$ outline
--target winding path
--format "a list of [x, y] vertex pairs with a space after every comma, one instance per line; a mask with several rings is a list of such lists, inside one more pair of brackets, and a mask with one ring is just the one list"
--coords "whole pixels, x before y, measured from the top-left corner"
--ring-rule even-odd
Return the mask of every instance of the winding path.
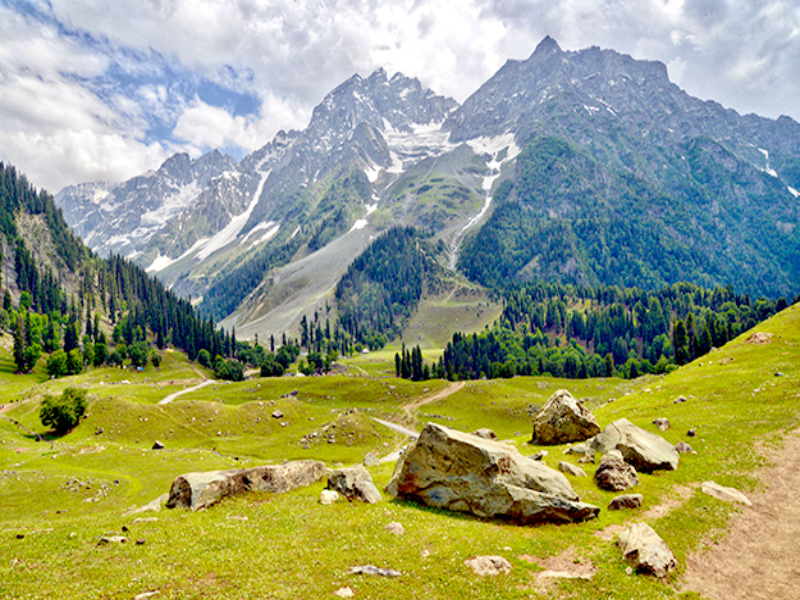
[[405, 405], [401, 408], [405, 414], [404, 421], [413, 427], [417, 424], [416, 410], [423, 406], [436, 402], [443, 399], [460, 390], [465, 386], [465, 382], [455, 382], [435, 394]]
[[195, 391], [204, 387], [218, 382], [214, 380], [207, 380], [197, 385], [177, 392], [176, 392], [167, 396], [161, 400], [158, 404], [163, 405], [169, 404], [177, 398], [185, 394]]

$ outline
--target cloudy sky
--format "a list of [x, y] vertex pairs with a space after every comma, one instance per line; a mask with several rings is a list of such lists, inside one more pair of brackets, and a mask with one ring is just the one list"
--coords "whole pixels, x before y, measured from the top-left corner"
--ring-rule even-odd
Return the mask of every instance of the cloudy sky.
[[509, 58], [526, 59], [545, 35], [553, 36], [566, 51], [596, 45], [667, 64], [671, 79], [695, 96], [716, 100], [743, 113], [753, 112], [774, 118], [784, 114], [800, 121], [800, 0], [414, 0], [393, 2], [369, 0], [0, 0], [0, 158], [24, 171], [35, 185], [55, 192], [64, 185], [97, 179], [122, 180], [156, 167], [173, 152], [187, 151], [194, 156], [217, 147], [239, 158], [266, 143], [280, 129], [305, 128], [312, 110], [332, 88], [356, 72], [366, 76], [378, 67], [416, 77], [433, 90], [462, 102]]

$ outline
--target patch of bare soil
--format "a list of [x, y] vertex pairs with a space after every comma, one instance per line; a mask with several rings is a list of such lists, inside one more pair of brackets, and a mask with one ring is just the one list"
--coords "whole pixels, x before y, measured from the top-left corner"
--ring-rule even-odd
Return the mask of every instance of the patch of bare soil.
[[465, 382], [455, 382], [438, 392], [432, 395], [408, 404], [402, 407], [405, 414], [403, 421], [413, 427], [417, 424], [417, 420], [416, 411], [422, 406], [436, 402], [443, 399], [452, 394], [464, 388]]
[[717, 544], [688, 555], [682, 587], [684, 591], [695, 591], [710, 599], [741, 600], [769, 600], [797, 598], [800, 593], [800, 563], [797, 552], [800, 535], [800, 428], [787, 436], [784, 448], [771, 452], [772, 465], [761, 470], [759, 477], [767, 487], [764, 491], [747, 495], [753, 506], [742, 508], [742, 512], [733, 518], [729, 533]]
[[626, 527], [623, 525], [612, 524], [614, 525], [609, 525], [600, 530], [593, 533], [594, 536], [599, 538], [605, 541], [611, 541], [615, 540], [621, 532], [625, 530]]
[[574, 547], [569, 547], [558, 555], [545, 559], [526, 554], [520, 555], [518, 559], [542, 566], [545, 570], [535, 573], [535, 586], [540, 589], [550, 587], [559, 579], [579, 579], [588, 580], [592, 578], [596, 571], [595, 565], [588, 559], [580, 557]]
[[641, 514], [641, 518], [649, 520], [656, 520], [661, 518], [683, 505], [692, 495], [693, 489], [687, 486], [677, 485], [672, 488], [673, 495], [665, 500], [660, 504], [650, 508]]
[[772, 340], [773, 334], [764, 332], [758, 332], [751, 335], [747, 338], [746, 343], [750, 344], [754, 344], [758, 345], [770, 343]]

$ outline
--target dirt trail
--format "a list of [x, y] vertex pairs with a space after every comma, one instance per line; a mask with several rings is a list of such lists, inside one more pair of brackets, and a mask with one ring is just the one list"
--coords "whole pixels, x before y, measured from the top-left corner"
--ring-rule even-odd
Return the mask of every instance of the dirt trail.
[[204, 387], [218, 382], [214, 380], [206, 380], [201, 383], [190, 388], [185, 389], [174, 393], [169, 395], [161, 400], [158, 404], [161, 405], [169, 404], [177, 398], [185, 394], [195, 391]]
[[800, 428], [787, 436], [784, 447], [767, 456], [772, 460], [772, 465], [763, 469], [757, 474], [767, 487], [764, 491], [748, 494], [753, 507], [744, 507], [741, 513], [733, 518], [729, 532], [723, 540], [706, 552], [700, 551], [688, 555], [683, 584], [684, 591], [695, 591], [712, 600], [720, 599], [731, 600], [772, 600], [797, 597], [800, 586], [800, 563], [797, 556], [798, 540], [800, 536]]
[[465, 382], [455, 382], [436, 393], [432, 395], [405, 405], [402, 408], [405, 416], [402, 421], [413, 428], [417, 426], [417, 416], [416, 411], [422, 406], [439, 401], [460, 390], [464, 387]]

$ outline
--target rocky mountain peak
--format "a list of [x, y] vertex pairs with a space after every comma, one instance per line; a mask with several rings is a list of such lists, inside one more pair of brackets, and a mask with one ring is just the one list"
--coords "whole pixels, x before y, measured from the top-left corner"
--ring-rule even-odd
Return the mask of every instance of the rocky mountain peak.
[[537, 46], [530, 58], [530, 60], [539, 60], [545, 57], [555, 54], [562, 54], [563, 51], [555, 40], [549, 36], [546, 36]]

